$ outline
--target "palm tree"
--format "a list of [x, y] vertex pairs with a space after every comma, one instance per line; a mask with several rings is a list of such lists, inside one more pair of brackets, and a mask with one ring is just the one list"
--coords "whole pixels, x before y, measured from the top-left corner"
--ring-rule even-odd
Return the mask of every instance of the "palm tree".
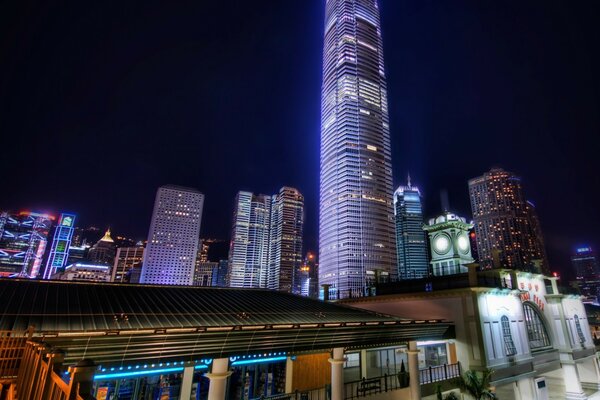
[[462, 376], [456, 379], [456, 383], [462, 391], [466, 391], [477, 400], [492, 400], [497, 399], [496, 395], [491, 390], [490, 383], [493, 370], [487, 369], [480, 373], [472, 370], [466, 371]]

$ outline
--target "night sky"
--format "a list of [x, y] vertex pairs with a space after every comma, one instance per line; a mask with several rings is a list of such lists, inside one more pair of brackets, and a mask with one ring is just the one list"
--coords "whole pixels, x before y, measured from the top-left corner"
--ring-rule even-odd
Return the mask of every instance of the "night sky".
[[[306, 197], [305, 248], [317, 248], [321, 63], [323, 20], [323, 0], [144, 2], [64, 2], [11, 1], [0, 5], [0, 131], [2, 155], [0, 209], [30, 209], [55, 212], [72, 211], [79, 215], [79, 226], [111, 226], [116, 233], [143, 239], [147, 234], [156, 188], [168, 183], [194, 187], [206, 194], [202, 235], [228, 239], [235, 193], [242, 190], [272, 194], [284, 185], [297, 187]], [[499, 165], [522, 176], [527, 197], [536, 204], [553, 269], [569, 267], [569, 254], [577, 244], [600, 245], [598, 136], [600, 132], [600, 2], [381, 0], [382, 26], [388, 86], [395, 186], [404, 183], [408, 170], [425, 195], [426, 215], [432, 216], [441, 210], [440, 191], [447, 190], [451, 209], [470, 218], [467, 180]]]

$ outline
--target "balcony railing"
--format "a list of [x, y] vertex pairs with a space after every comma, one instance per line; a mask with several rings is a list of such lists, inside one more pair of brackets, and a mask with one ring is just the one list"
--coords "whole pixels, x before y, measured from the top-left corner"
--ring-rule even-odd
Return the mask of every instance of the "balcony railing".
[[401, 388], [398, 376], [396, 375], [389, 375], [385, 374], [385, 375], [373, 378], [363, 378], [357, 381], [353, 381], [345, 383], [345, 400], [349, 400], [367, 396], [378, 393], [399, 389]]
[[461, 375], [459, 362], [454, 364], [445, 364], [441, 366], [431, 367], [426, 368], [419, 371], [420, 377], [420, 383], [423, 384], [438, 382], [459, 377]]

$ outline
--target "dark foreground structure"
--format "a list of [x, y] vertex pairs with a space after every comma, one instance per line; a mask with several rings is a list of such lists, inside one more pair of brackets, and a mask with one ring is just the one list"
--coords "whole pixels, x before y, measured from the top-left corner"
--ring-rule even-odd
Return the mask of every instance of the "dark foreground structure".
[[345, 352], [402, 345], [408, 346], [402, 362], [406, 359], [410, 373], [410, 394], [420, 386], [415, 340], [446, 339], [454, 332], [450, 323], [438, 320], [409, 320], [273, 291], [240, 289], [104, 284], [2, 279], [0, 283], [0, 376], [4, 398], [33, 399], [141, 398], [146, 399], [245, 399], [324, 387], [332, 400], [339, 400], [360, 394], [364, 395], [400, 388], [399, 378], [387, 376], [366, 385], [358, 383], [350, 387], [344, 383]]

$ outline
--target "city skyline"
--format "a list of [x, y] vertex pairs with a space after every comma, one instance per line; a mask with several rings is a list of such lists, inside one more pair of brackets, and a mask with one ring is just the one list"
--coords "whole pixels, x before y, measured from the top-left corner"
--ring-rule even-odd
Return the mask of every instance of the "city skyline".
[[[103, 5], [89, 11], [74, 9], [89, 26], [73, 25], [56, 13], [64, 10], [48, 10], [50, 20], [58, 21], [43, 31], [51, 44], [35, 45], [26, 54], [18, 52], [37, 28], [27, 20], [27, 10], [15, 4], [10, 23], [1, 24], [12, 44], [1, 47], [2, 131], [12, 133], [5, 143], [8, 148], [24, 148], [33, 141], [39, 146], [27, 158], [20, 152], [6, 155], [8, 163], [25, 167], [1, 175], [11, 189], [0, 201], [1, 209], [27, 209], [75, 212], [81, 226], [113, 227], [129, 236], [144, 238], [151, 217], [152, 202], [147, 200], [159, 186], [171, 182], [200, 189], [207, 197], [204, 236], [227, 237], [233, 195], [242, 188], [271, 194], [284, 184], [296, 187], [306, 196], [306, 249], [316, 249], [319, 108], [322, 26], [321, 3], [306, 2], [293, 8], [282, 4], [240, 6], [229, 21], [253, 38], [244, 46], [236, 44], [233, 35], [216, 40], [195, 24], [202, 6], [173, 7], [149, 4], [143, 20], [133, 7], [120, 12]], [[598, 31], [590, 21], [599, 13], [593, 4], [550, 6], [535, 10], [516, 2], [504, 4], [503, 20], [494, 18], [499, 5], [423, 5], [382, 0], [381, 8], [390, 108], [394, 176], [403, 178], [408, 170], [423, 190], [427, 218], [441, 211], [438, 191], [448, 189], [452, 209], [465, 216], [469, 215], [467, 179], [498, 165], [523, 177], [530, 199], [536, 203], [552, 266], [569, 269], [569, 256], [575, 246], [588, 242], [598, 248], [598, 234], [585, 222], [599, 219], [590, 199], [597, 198], [591, 142], [598, 129], [596, 91], [598, 79], [589, 72], [597, 69], [597, 54], [587, 51], [597, 41]], [[244, 119], [244, 131], [233, 122], [210, 118], [216, 107], [205, 108], [204, 94], [236, 112], [249, 105], [242, 92], [254, 93], [265, 84], [270, 98], [283, 98], [283, 93], [295, 92], [291, 103], [271, 102], [270, 115], [282, 115], [270, 122], [261, 111], [268, 98], [261, 96]], [[577, 188], [577, 206], [571, 210], [573, 223], [566, 227], [552, 216], [563, 202], [559, 187]], [[251, 83], [236, 77], [228, 63], [238, 58], [255, 60], [262, 70]], [[173, 144], [167, 144], [167, 152], [177, 154], [176, 160], [159, 157], [152, 149], [160, 132], [172, 132]], [[233, 135], [239, 144], [227, 153], [215, 151], [198, 158], [199, 149], [223, 149], [226, 136], [236, 130], [253, 133], [246, 139]], [[196, 55], [207, 49], [227, 57], [224, 64], [209, 62], [205, 69]], [[120, 43], [125, 17], [133, 20], [140, 33]], [[249, 169], [227, 168], [227, 160], [238, 157]], [[80, 38], [64, 39], [69, 29], [81, 29]], [[69, 170], [69, 185], [62, 186], [55, 176], [62, 176]], [[218, 4], [202, 11], [225, 16]], [[109, 29], [100, 21], [115, 14], [115, 22]], [[459, 163], [452, 162], [458, 151], [470, 160]], [[59, 150], [70, 157], [39, 157]], [[24, 174], [36, 176], [37, 184], [29, 186]], [[480, 24], [490, 30], [494, 39], [481, 34]], [[196, 123], [198, 111], [206, 118], [206, 126]], [[189, 150], [173, 143], [192, 140]], [[272, 24], [244, 24], [247, 18]], [[67, 56], [76, 46], [82, 58]], [[90, 46], [80, 49], [77, 40], [85, 40]], [[300, 44], [290, 56], [289, 43]], [[233, 77], [220, 94], [225, 77]], [[103, 185], [92, 184], [102, 173]], [[535, 145], [540, 149], [532, 154], [526, 150]], [[159, 83], [142, 91], [148, 81]], [[108, 54], [98, 64], [96, 54]], [[142, 37], [147, 44], [135, 50]], [[241, 152], [251, 153], [251, 163]], [[437, 166], [452, 161], [448, 169]], [[204, 76], [219, 84], [210, 85]]]

